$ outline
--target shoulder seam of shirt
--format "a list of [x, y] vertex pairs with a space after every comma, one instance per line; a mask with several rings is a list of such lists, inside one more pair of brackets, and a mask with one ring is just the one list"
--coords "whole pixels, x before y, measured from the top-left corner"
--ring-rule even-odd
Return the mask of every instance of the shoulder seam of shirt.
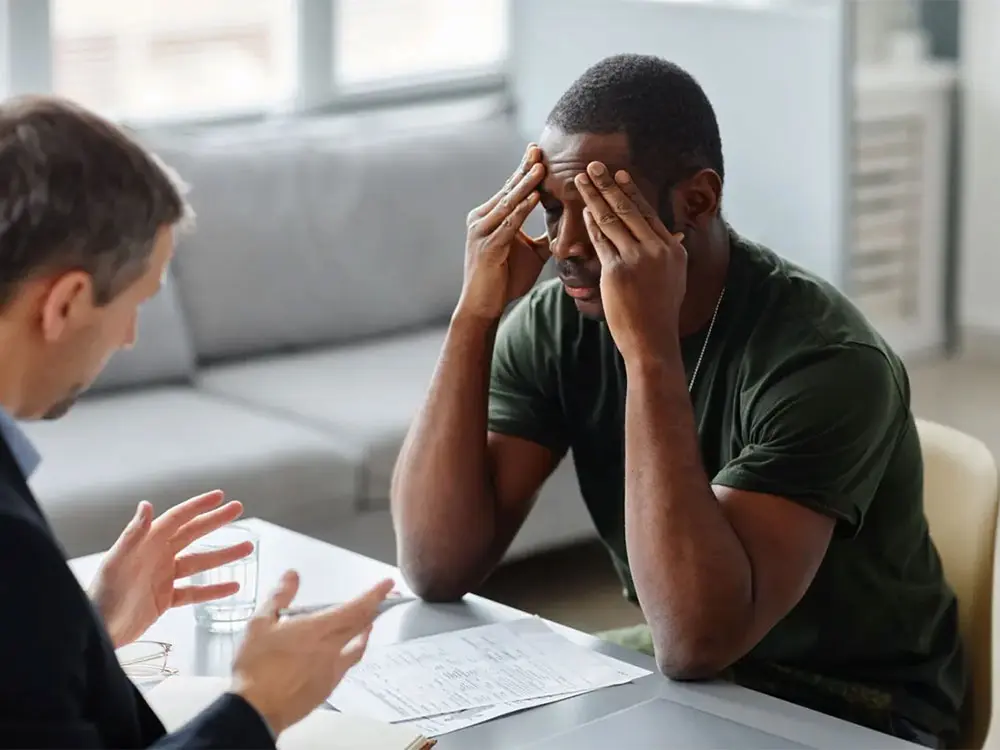
[[875, 352], [888, 369], [901, 402], [903, 404], [908, 415], [911, 411], [910, 405], [905, 397], [902, 385], [899, 381], [892, 362], [883, 348], [874, 345], [866, 342], [851, 341], [842, 343], [837, 345], [846, 348], [852, 348], [863, 349]]

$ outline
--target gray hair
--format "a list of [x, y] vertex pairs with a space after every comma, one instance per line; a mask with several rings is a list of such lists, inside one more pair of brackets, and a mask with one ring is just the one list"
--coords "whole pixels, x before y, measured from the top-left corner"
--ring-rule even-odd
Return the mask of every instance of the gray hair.
[[82, 269], [93, 278], [94, 304], [107, 304], [145, 272], [157, 235], [162, 228], [190, 223], [193, 215], [185, 199], [186, 188], [167, 166], [117, 126], [68, 101], [51, 97], [24, 97], [0, 102], [0, 307], [8, 304], [21, 283], [40, 274]]

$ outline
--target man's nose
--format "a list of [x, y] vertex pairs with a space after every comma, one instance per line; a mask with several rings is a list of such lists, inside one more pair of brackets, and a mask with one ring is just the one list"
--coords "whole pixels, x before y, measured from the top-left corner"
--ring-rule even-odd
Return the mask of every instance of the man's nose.
[[552, 243], [550, 249], [553, 256], [556, 260], [564, 260], [570, 258], [588, 258], [593, 255], [593, 251], [583, 218], [582, 213], [566, 211], [561, 219], [556, 237]]

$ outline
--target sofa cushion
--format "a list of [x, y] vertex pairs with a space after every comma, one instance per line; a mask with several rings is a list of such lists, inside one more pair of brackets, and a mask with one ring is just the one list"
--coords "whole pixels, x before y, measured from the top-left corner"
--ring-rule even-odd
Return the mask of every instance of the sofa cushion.
[[[542, 489], [529, 517], [516, 536], [503, 558], [505, 562], [521, 559], [552, 549], [598, 538], [594, 525], [580, 493], [571, 455], [560, 464]], [[375, 507], [333, 527], [309, 534], [325, 541], [392, 565], [399, 565], [392, 521], [388, 508]]]
[[260, 517], [306, 532], [315, 519], [353, 514], [360, 472], [357, 455], [330, 435], [180, 386], [122, 393], [86, 400], [60, 421], [27, 423], [26, 430], [44, 457], [30, 484], [70, 555], [87, 554], [107, 548], [134, 513], [137, 501], [150, 500], [158, 512], [188, 497], [219, 487], [244, 504], [246, 515]]
[[[207, 368], [200, 375], [199, 386], [221, 397], [256, 406], [331, 432], [362, 451], [364, 471], [362, 494], [367, 512], [329, 532], [325, 540], [395, 564], [391, 522], [385, 514], [376, 513], [387, 506], [392, 471], [407, 429], [423, 401], [445, 335], [444, 328], [361, 345], [276, 357], [245, 363]], [[515, 539], [505, 559], [512, 559], [557, 546], [595, 537], [594, 525], [579, 492], [572, 456], [567, 456], [541, 491], [531, 516]]]
[[444, 329], [432, 329], [424, 332], [389, 338], [369, 343], [274, 357], [242, 363], [205, 368], [199, 375], [198, 386], [218, 396], [229, 398], [324, 429], [356, 447], [363, 456], [364, 480], [362, 495], [370, 503], [384, 501], [388, 496], [390, 480], [396, 457], [409, 426], [424, 398], [444, 337]]
[[116, 353], [91, 388], [93, 393], [134, 386], [191, 381], [195, 368], [194, 351], [177, 295], [176, 285], [169, 275], [160, 292], [140, 308], [137, 344], [130, 350], [122, 350]]
[[175, 264], [183, 303], [199, 358], [213, 360], [368, 338], [446, 321], [457, 299], [462, 281], [466, 214], [500, 188], [518, 162], [523, 146], [509, 121], [500, 119], [429, 129], [358, 132], [323, 139], [314, 132], [295, 138], [284, 132], [270, 138], [226, 140], [199, 138], [165, 144], [157, 150], [192, 185], [191, 200], [198, 217], [197, 231], [182, 241]]

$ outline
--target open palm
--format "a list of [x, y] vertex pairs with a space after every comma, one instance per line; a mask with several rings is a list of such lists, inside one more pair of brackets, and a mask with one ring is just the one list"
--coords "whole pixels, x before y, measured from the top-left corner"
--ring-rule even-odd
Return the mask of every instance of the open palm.
[[225, 597], [238, 591], [239, 583], [231, 582], [202, 586], [177, 584], [182, 579], [242, 559], [253, 551], [253, 543], [247, 542], [212, 551], [183, 553], [192, 543], [238, 518], [243, 510], [239, 502], [223, 503], [223, 492], [215, 491], [189, 499], [175, 506], [154, 520], [152, 506], [147, 502], [139, 503], [136, 514], [103, 560], [92, 587], [92, 598], [102, 616], [116, 648], [138, 639], [164, 612], [173, 607]]

